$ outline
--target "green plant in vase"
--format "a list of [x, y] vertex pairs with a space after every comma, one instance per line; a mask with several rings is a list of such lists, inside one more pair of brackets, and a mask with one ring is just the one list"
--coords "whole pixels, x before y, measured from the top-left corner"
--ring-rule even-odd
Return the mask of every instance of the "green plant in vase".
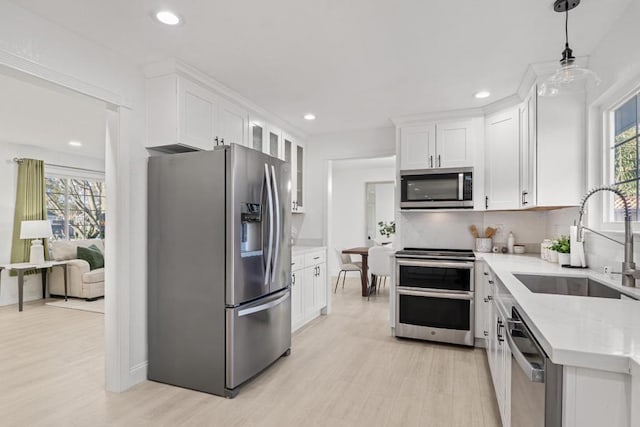
[[379, 223], [378, 221], [379, 230], [380, 234], [385, 237], [389, 238], [391, 235], [395, 234], [396, 229], [394, 220], [388, 223], [384, 221], [380, 221]]
[[566, 254], [570, 253], [570, 243], [569, 238], [570, 237], [562, 235], [558, 239], [554, 241], [550, 249], [555, 251], [559, 253]]
[[570, 265], [570, 241], [568, 236], [562, 235], [558, 239], [554, 241], [550, 249], [558, 253], [558, 263], [561, 265]]

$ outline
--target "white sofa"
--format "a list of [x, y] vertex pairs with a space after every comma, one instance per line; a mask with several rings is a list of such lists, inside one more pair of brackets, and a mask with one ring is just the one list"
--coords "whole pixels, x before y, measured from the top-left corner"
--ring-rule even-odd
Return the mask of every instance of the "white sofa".
[[[76, 258], [77, 250], [77, 246], [88, 247], [95, 244], [104, 254], [104, 244], [103, 240], [92, 239], [88, 240], [83, 240], [55, 241], [51, 243], [53, 260], [69, 260], [67, 265], [68, 285], [67, 296], [88, 299], [95, 299], [104, 296], [104, 268], [95, 269], [91, 271], [87, 261]], [[64, 279], [62, 267], [57, 266], [52, 268], [49, 284], [49, 294], [54, 295], [64, 296]]]

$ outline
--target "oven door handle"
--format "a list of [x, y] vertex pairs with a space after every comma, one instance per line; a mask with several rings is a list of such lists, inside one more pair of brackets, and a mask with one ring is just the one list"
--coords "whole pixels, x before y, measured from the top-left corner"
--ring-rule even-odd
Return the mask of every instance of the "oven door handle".
[[427, 297], [447, 299], [466, 300], [472, 301], [474, 298], [473, 292], [462, 292], [458, 293], [448, 292], [440, 292], [417, 290], [409, 290], [397, 288], [397, 295], [404, 295], [422, 297]]
[[[506, 328], [506, 338], [512, 354], [517, 363], [531, 382], [544, 383], [545, 379], [545, 370], [535, 367], [528, 361], [514, 341], [511, 334], [511, 329]], [[509, 318], [506, 323], [510, 323]], [[527, 338], [532, 340], [531, 336]], [[524, 335], [527, 335], [526, 331]]]
[[474, 262], [459, 262], [441, 261], [419, 260], [412, 259], [414, 260], [397, 259], [396, 263], [400, 266], [428, 267], [452, 268], [463, 269], [474, 269]]

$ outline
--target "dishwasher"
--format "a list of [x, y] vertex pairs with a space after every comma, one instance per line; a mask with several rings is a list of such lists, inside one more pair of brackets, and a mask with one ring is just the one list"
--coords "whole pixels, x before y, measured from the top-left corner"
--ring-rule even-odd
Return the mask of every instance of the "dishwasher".
[[516, 307], [512, 307], [512, 318], [507, 320], [507, 332], [506, 337], [512, 354], [511, 387], [511, 426], [518, 427], [562, 427], [562, 395], [563, 369], [562, 365], [554, 364], [545, 353], [523, 320]]

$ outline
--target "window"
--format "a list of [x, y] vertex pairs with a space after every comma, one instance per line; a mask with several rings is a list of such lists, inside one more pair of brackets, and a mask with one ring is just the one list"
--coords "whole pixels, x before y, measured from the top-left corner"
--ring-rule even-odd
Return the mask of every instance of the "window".
[[[640, 94], [637, 94], [613, 110], [611, 117], [612, 136], [609, 148], [610, 167], [609, 182], [621, 190], [626, 197], [630, 206], [632, 221], [638, 221], [639, 197], [639, 185], [640, 177], [638, 171], [639, 126], [640, 118]], [[614, 196], [609, 206], [609, 217], [611, 222], [622, 222], [624, 218], [624, 205], [620, 197]]]
[[47, 218], [52, 221], [53, 240], [62, 240], [99, 238], [104, 239], [105, 235], [105, 180], [65, 177], [54, 175], [46, 175], [46, 184]]

